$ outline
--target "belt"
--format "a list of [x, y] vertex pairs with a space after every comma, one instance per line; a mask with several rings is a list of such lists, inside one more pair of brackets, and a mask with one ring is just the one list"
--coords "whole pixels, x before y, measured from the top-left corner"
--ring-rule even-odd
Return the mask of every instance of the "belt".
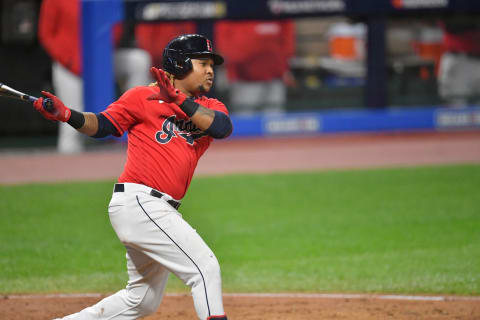
[[[123, 192], [125, 191], [125, 187], [124, 184], [120, 184], [118, 183], [114, 185], [114, 192]], [[159, 198], [161, 198], [165, 196], [164, 194], [154, 189], [151, 189], [150, 194], [152, 196]], [[179, 209], [181, 203], [174, 200], [167, 200], [166, 202], [170, 204], [173, 207], [178, 210], [178, 207]]]

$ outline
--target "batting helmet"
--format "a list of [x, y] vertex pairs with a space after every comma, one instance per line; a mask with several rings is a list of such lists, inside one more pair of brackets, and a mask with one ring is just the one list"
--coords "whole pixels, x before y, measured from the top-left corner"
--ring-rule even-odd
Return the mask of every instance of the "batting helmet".
[[168, 43], [163, 52], [163, 69], [180, 79], [186, 76], [193, 68], [191, 58], [194, 58], [198, 56], [209, 55], [213, 60], [215, 65], [221, 65], [224, 61], [223, 57], [213, 52], [211, 41], [201, 35], [195, 34], [185, 34], [187, 35], [182, 35], [175, 38]]

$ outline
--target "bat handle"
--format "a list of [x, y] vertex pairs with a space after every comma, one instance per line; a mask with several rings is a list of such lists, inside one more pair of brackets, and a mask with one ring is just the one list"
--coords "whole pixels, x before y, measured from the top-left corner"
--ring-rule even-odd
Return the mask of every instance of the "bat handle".
[[[53, 101], [52, 100], [48, 98], [44, 98], [42, 105], [45, 111], [46, 110], [48, 112], [53, 114], [55, 109], [54, 109], [53, 105]], [[34, 102], [39, 99], [37, 98], [32, 96], [28, 96], [28, 100], [31, 102]]]
[[53, 114], [55, 110], [53, 106], [53, 101], [51, 99], [47, 98], [45, 98], [42, 105], [44, 109], [48, 112]]

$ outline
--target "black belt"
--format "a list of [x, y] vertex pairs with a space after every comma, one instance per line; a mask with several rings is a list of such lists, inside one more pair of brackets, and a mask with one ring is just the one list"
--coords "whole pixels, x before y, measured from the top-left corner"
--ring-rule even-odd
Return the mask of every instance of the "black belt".
[[[125, 187], [124, 184], [120, 184], [118, 183], [114, 185], [114, 192], [123, 192], [125, 191]], [[150, 195], [158, 198], [162, 198], [164, 195], [164, 194], [154, 189], [152, 189], [150, 193]], [[174, 200], [167, 200], [167, 204], [168, 203], [173, 207], [178, 210], [178, 207], [179, 209], [181, 203]]]

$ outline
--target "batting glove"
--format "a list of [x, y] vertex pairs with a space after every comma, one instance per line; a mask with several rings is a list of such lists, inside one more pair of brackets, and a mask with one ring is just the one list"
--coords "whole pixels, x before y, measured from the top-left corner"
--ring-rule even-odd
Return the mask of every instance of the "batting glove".
[[170, 80], [166, 74], [163, 70], [152, 67], [150, 70], [152, 75], [157, 82], [157, 85], [159, 89], [159, 93], [153, 95], [147, 98], [147, 100], [161, 100], [168, 103], [174, 103], [180, 105], [186, 100], [187, 96], [174, 87], [170, 81]]
[[40, 113], [48, 120], [66, 122], [70, 119], [71, 115], [71, 110], [63, 104], [61, 100], [54, 95], [46, 91], [42, 91], [42, 94], [46, 97], [50, 99], [52, 103], [52, 107], [47, 111], [43, 105], [44, 99], [42, 96], [33, 103], [34, 108]]

